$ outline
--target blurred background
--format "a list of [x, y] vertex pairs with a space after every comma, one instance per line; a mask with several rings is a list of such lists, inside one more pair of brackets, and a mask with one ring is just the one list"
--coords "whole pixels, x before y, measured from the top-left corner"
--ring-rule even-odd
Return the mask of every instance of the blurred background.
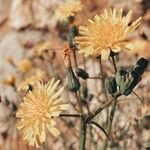
[[[22, 140], [21, 135], [16, 128], [16, 120], [15, 115], [18, 105], [22, 100], [25, 93], [20, 91], [23, 81], [28, 82], [31, 76], [35, 75], [45, 82], [52, 78], [54, 76], [61, 79], [64, 86], [67, 84], [66, 69], [63, 60], [63, 55], [61, 50], [69, 42], [63, 36], [68, 30], [60, 27], [60, 23], [55, 15], [55, 11], [62, 1], [63, 0], [0, 0], [0, 90], [1, 94], [0, 113], [0, 139], [1, 147], [5, 150], [35, 150], [35, 147], [29, 146], [26, 141]], [[143, 107], [136, 96], [132, 95], [119, 99], [118, 107], [114, 121], [112, 132], [110, 136], [114, 140], [109, 145], [108, 149], [121, 150], [150, 150], [150, 67], [144, 74], [141, 82], [135, 90], [146, 106]], [[145, 57], [150, 59], [150, 0], [82, 0], [83, 7], [82, 11], [78, 12], [75, 17], [75, 24], [79, 25], [86, 23], [88, 19], [101, 12], [105, 8], [123, 8], [125, 15], [129, 10], [133, 10], [133, 16], [132, 20], [134, 20], [141, 16], [143, 17], [141, 25], [129, 38], [136, 46], [135, 51], [129, 54], [122, 52], [119, 55], [117, 61], [118, 66], [126, 66], [128, 67], [134, 65], [138, 58]], [[79, 128], [78, 118], [57, 118], [57, 126], [62, 134], [57, 138], [55, 138], [50, 134], [46, 143], [39, 150], [78, 150]], [[82, 83], [87, 85], [88, 89], [89, 101], [83, 102], [86, 108], [86, 104], [90, 105], [90, 111], [92, 111], [96, 106], [104, 103], [103, 99], [104, 95], [100, 87], [101, 81], [97, 80], [89, 80], [85, 81], [81, 80]], [[87, 136], [87, 150], [98, 150], [104, 138], [104, 134], [95, 127], [91, 127]], [[91, 58], [84, 59], [83, 57], [77, 54], [78, 61], [78, 65], [82, 68], [86, 69], [90, 76], [96, 77], [100, 74], [99, 63], [98, 61]], [[74, 95], [66, 90], [64, 96], [64, 101], [72, 104], [72, 109], [67, 112], [71, 113], [75, 113], [76, 101]], [[113, 69], [110, 63], [104, 60], [104, 72], [109, 75], [113, 73]], [[101, 124], [105, 121], [106, 111], [103, 111], [101, 115], [97, 116], [96, 120]], [[83, 85], [82, 90], [85, 90]]]

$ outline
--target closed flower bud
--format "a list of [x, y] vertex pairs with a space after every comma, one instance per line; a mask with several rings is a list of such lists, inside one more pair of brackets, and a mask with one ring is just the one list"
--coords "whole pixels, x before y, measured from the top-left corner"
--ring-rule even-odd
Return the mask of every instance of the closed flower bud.
[[68, 69], [67, 75], [68, 73], [68, 89], [73, 92], [75, 92], [79, 90], [80, 86], [79, 80], [78, 80], [73, 71], [71, 67], [66, 69]]
[[127, 96], [128, 95], [132, 92], [136, 85], [140, 82], [141, 78], [140, 76], [134, 77], [136, 76], [133, 76], [131, 71], [129, 70], [128, 74], [126, 76], [125, 81], [121, 87], [120, 88], [120, 92], [125, 95]]
[[147, 59], [143, 58], [142, 58], [138, 60], [134, 68], [133, 67], [133, 72], [136, 76], [136, 74], [140, 76], [144, 73], [145, 69], [148, 67], [148, 63], [149, 63]]
[[119, 68], [116, 74], [116, 80], [118, 88], [120, 89], [120, 86], [124, 83], [126, 76], [127, 72], [125, 68], [121, 67], [122, 68]]
[[141, 76], [137, 75], [136, 77], [133, 73], [133, 69], [126, 70], [125, 68], [120, 68], [117, 73], [116, 76], [116, 80], [118, 89], [120, 93], [127, 96], [128, 95], [132, 92], [136, 85], [140, 82], [141, 78]]
[[109, 94], [114, 94], [117, 90], [117, 85], [116, 81], [114, 77], [108, 77], [106, 78], [105, 79], [105, 87]]
[[89, 74], [84, 70], [80, 68], [79, 67], [76, 71], [76, 73], [78, 77], [82, 77], [80, 78], [87, 80], [85, 79], [89, 78]]

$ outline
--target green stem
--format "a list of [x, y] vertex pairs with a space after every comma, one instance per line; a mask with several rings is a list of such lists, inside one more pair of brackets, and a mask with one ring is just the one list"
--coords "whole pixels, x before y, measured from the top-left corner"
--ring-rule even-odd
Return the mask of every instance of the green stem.
[[[80, 140], [79, 149], [81, 150], [85, 150], [86, 138], [86, 123], [84, 117], [85, 119], [83, 112], [81, 100], [80, 93], [80, 91], [77, 92], [79, 93], [75, 92], [75, 93], [77, 100], [81, 115], [80, 126]], [[75, 65], [76, 70], [78, 67], [77, 58], [76, 53], [74, 48], [73, 50], [73, 54]]]
[[79, 114], [60, 114], [59, 117], [81, 117], [81, 115]]
[[114, 56], [112, 56], [112, 60], [115, 72], [116, 73], [117, 72], [117, 68]]
[[85, 150], [86, 140], [86, 124], [84, 118], [81, 118], [81, 125], [80, 138], [80, 148], [78, 149], [82, 150]]
[[114, 100], [115, 102], [115, 98], [116, 99], [122, 95], [120, 93], [116, 93], [113, 99], [111, 100], [110, 100], [103, 105], [101, 106], [89, 115], [86, 119], [86, 123], [90, 122], [95, 116], [96, 116], [103, 110], [107, 107], [111, 105]]
[[[108, 135], [109, 135], [112, 127], [112, 124], [115, 112], [117, 103], [117, 97], [115, 97], [115, 100], [114, 100], [110, 114], [111, 115], [107, 117], [110, 117], [108, 118], [107, 129], [106, 130]], [[108, 142], [108, 138], [106, 138], [102, 146], [101, 150], [106, 150]], [[112, 56], [112, 60], [115, 72], [116, 73], [117, 72], [117, 68], [114, 56]]]
[[[106, 130], [108, 135], [109, 135], [111, 130], [114, 116], [117, 102], [117, 98], [116, 97], [113, 103], [112, 107], [108, 121], [108, 125]], [[106, 138], [102, 146], [101, 150], [106, 150], [108, 142], [108, 138]]]

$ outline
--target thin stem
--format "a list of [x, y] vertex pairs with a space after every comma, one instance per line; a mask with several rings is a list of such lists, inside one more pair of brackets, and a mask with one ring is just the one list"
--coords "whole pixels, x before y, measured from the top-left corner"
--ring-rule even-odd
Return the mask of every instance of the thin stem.
[[81, 115], [79, 114], [60, 114], [59, 117], [81, 117]]
[[90, 121], [96, 116], [104, 109], [110, 105], [114, 100], [120, 96], [122, 95], [120, 93], [116, 93], [116, 94], [113, 99], [107, 102], [102, 106], [97, 109], [91, 114], [87, 117], [86, 122], [87, 123]]
[[87, 79], [102, 79], [102, 77], [100, 76], [98, 77], [90, 77]]
[[103, 131], [103, 132], [110, 141], [112, 140], [110, 139], [108, 134], [106, 132], [103, 127], [101, 127], [98, 123], [94, 121], [90, 121], [89, 124], [92, 124], [96, 126], [101, 130]]
[[75, 64], [75, 69], [79, 68], [78, 67], [77, 58], [76, 54], [75, 49], [71, 50], [73, 51], [73, 55]]
[[[109, 100], [107, 94], [107, 92], [105, 86], [105, 80], [104, 82], [105, 76], [103, 70], [102, 60], [100, 59], [99, 63], [100, 65], [101, 74], [102, 78], [101, 83], [102, 92], [104, 93], [105, 99], [107, 102]], [[106, 126], [108, 122], [109, 110], [109, 109], [106, 109], [106, 115], [107, 113], [106, 120]]]
[[144, 104], [142, 100], [135, 91], [132, 91], [132, 92], [139, 100], [142, 104], [144, 107]]
[[117, 70], [117, 66], [116, 65], [114, 56], [112, 56], [112, 60], [115, 72], [116, 74]]
[[[75, 94], [79, 108], [81, 113], [80, 128], [80, 142], [79, 149], [81, 150], [85, 150], [86, 136], [86, 125], [83, 112], [81, 100], [80, 91], [77, 92], [79, 93], [75, 92]], [[78, 67], [77, 57], [76, 54], [75, 49], [71, 49], [73, 50], [73, 54], [75, 65], [76, 70]]]
[[83, 111], [82, 107], [81, 100], [79, 97], [77, 92], [75, 92], [75, 94], [79, 108], [80, 110], [81, 116], [83, 116]]
[[[107, 131], [108, 136], [109, 135], [111, 130], [114, 116], [117, 102], [117, 98], [115, 98], [114, 102], [112, 106], [112, 107], [109, 118], [108, 122]], [[106, 138], [102, 146], [101, 150], [106, 150], [108, 141], [108, 138]]]
[[97, 150], [97, 144], [95, 140], [94, 142], [94, 135], [92, 131], [92, 126], [90, 126], [90, 144], [91, 142], [89, 150], [90, 148], [91, 150], [91, 143], [93, 145], [95, 150]]
[[[108, 117], [107, 130], [107, 131], [108, 136], [110, 132], [112, 127], [112, 124], [114, 116], [117, 103], [117, 97], [115, 97], [114, 100], [110, 114]], [[106, 150], [108, 142], [108, 139], [106, 138], [102, 146], [101, 150]], [[117, 72], [117, 68], [114, 56], [111, 57], [112, 59], [113, 64], [114, 68], [116, 74]]]
[[81, 100], [78, 95], [76, 91], [75, 93], [79, 107], [81, 113], [80, 128], [80, 142], [79, 149], [81, 150], [85, 150], [86, 135], [86, 124], [84, 120], [83, 112], [81, 102]]
[[80, 138], [81, 138], [80, 141], [80, 148], [78, 149], [82, 150], [85, 150], [86, 140], [86, 132], [87, 128], [86, 130], [86, 124], [84, 118], [82, 118], [81, 121], [81, 125]]

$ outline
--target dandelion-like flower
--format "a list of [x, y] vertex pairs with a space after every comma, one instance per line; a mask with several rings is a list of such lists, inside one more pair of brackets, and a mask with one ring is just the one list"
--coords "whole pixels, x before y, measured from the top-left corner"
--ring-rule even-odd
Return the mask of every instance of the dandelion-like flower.
[[60, 4], [56, 11], [56, 15], [58, 19], [58, 20], [63, 21], [67, 21], [69, 17], [73, 17], [77, 12], [82, 10], [82, 5], [80, 1], [78, 0], [69, 0], [65, 2], [61, 4]]
[[49, 50], [51, 47], [51, 43], [49, 41], [45, 41], [47, 42], [40, 43], [35, 46], [35, 51], [34, 52], [35, 56], [41, 56], [42, 55], [44, 51]]
[[122, 50], [122, 49], [127, 50], [131, 50], [133, 47], [133, 45], [127, 42], [125, 42], [127, 35], [138, 27], [140, 23], [141, 17], [139, 18], [134, 22], [130, 25], [129, 24], [132, 15], [132, 11], [129, 12], [126, 16], [122, 16], [122, 8], [118, 11], [115, 10], [117, 9], [108, 9], [110, 10], [105, 9], [102, 14], [98, 15], [95, 16], [93, 20], [89, 20], [87, 25], [85, 26], [80, 26], [79, 29], [80, 36], [76, 37], [76, 43], [78, 46], [80, 54], [81, 53], [85, 55], [85, 56], [89, 56], [90, 55], [96, 57], [101, 56], [103, 60], [104, 59], [108, 59], [109, 55], [110, 57], [110, 52], [112, 51], [116, 53]]
[[59, 131], [55, 126], [56, 123], [55, 118], [58, 117], [62, 110], [66, 110], [68, 106], [67, 104], [62, 104], [62, 99], [60, 95], [63, 91], [64, 88], [62, 87], [58, 90], [56, 90], [57, 87], [60, 81], [61, 80], [59, 80], [55, 82], [54, 78], [46, 84], [44, 85], [43, 83], [37, 82], [32, 91], [28, 91], [30, 92], [22, 99], [24, 100], [20, 105], [20, 106], [16, 115], [17, 118], [21, 118], [17, 125], [17, 128], [22, 131], [23, 137], [24, 139], [29, 141], [30, 145], [35, 145], [37, 148], [41, 144], [46, 141], [46, 134], [48, 130], [52, 135], [56, 137], [58, 136], [60, 132]]

